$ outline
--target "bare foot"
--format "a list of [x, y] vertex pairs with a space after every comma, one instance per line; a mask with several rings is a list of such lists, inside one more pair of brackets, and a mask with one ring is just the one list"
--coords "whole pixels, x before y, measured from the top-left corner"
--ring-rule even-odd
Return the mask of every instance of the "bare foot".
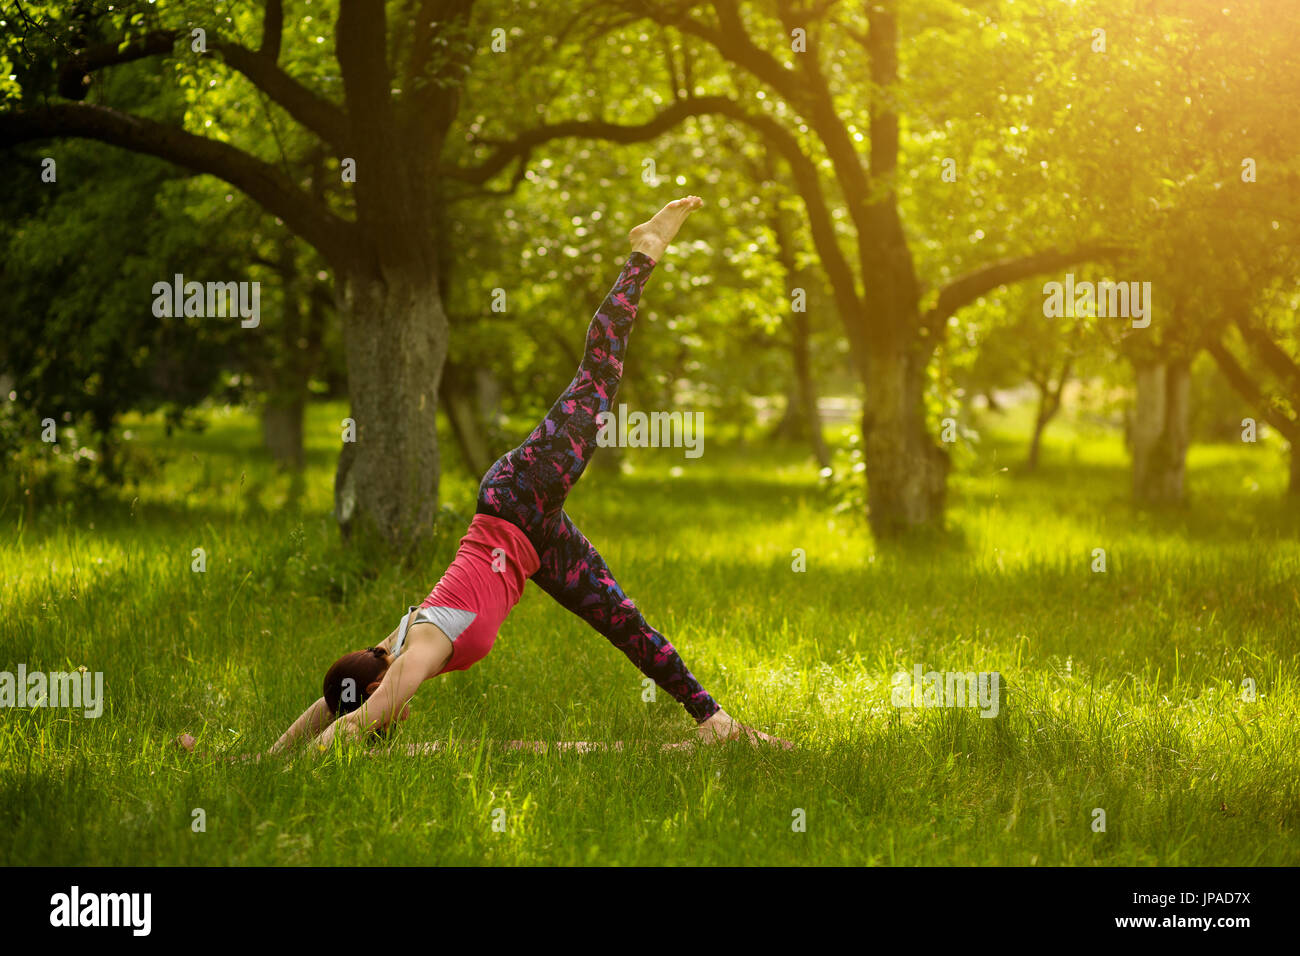
[[628, 234], [634, 251], [639, 251], [657, 261], [662, 257], [687, 216], [693, 211], [704, 204], [700, 197], [691, 195], [672, 201], [666, 205], [648, 221], [633, 228]]
[[743, 738], [747, 738], [754, 747], [763, 744], [778, 746], [783, 749], [792, 749], [794, 743], [756, 730], [736, 721], [722, 710], [718, 710], [714, 715], [697, 726], [697, 733], [701, 741], [706, 744]]

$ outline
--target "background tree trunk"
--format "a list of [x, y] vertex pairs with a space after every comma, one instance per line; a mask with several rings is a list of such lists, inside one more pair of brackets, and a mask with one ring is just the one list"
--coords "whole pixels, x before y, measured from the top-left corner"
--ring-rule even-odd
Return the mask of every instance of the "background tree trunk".
[[1026, 468], [1030, 471], [1036, 471], [1038, 467], [1040, 458], [1042, 436], [1051, 416], [1046, 411], [1047, 395], [1040, 390], [1039, 403], [1033, 431], [1026, 462]]
[[1184, 499], [1185, 458], [1190, 438], [1190, 360], [1180, 359], [1163, 362], [1144, 361], [1135, 365], [1136, 391], [1132, 428], [1134, 496], [1138, 501], [1148, 503], [1181, 503]]
[[323, 308], [312, 287], [312, 279], [302, 277], [295, 241], [286, 233], [279, 242], [275, 266], [282, 289], [283, 313], [278, 331], [278, 341], [268, 360], [255, 371], [266, 391], [261, 411], [263, 442], [276, 464], [299, 474], [305, 467], [304, 438], [304, 416], [309, 397], [308, 386], [319, 360], [325, 318]]
[[1068, 357], [1063, 363], [1054, 387], [1049, 379], [1035, 380], [1039, 396], [1034, 428], [1026, 464], [1029, 471], [1036, 470], [1039, 463], [1042, 437], [1048, 424], [1052, 421], [1060, 410], [1063, 391], [1070, 377], [1072, 362]]
[[264, 442], [275, 463], [293, 471], [301, 471], [305, 465], [303, 420], [305, 411], [305, 403], [302, 397], [281, 397], [269, 396], [262, 409], [262, 433]]
[[796, 442], [805, 439], [806, 419], [800, 406], [799, 388], [792, 383], [786, 394], [786, 405], [776, 424], [772, 429], [772, 438], [781, 441]]
[[808, 333], [808, 319], [806, 313], [794, 313], [791, 324], [794, 380], [786, 395], [786, 406], [771, 435], [776, 439], [793, 442], [807, 442], [819, 467], [824, 468], [830, 466], [830, 455], [823, 433], [815, 386], [812, 379]]
[[468, 369], [450, 361], [445, 364], [440, 390], [441, 401], [466, 468], [471, 474], [482, 476], [495, 459], [489, 443], [489, 427], [480, 402], [482, 387], [475, 369]]
[[810, 339], [811, 335], [809, 318], [807, 312], [795, 312], [793, 316], [792, 328], [793, 336], [792, 345], [795, 380], [796, 413], [802, 418], [802, 428], [820, 469], [830, 467], [830, 456], [824, 437], [817, 402], [817, 393], [812, 377]]
[[[830, 455], [824, 440], [811, 367], [811, 323], [807, 310], [807, 294], [813, 287], [814, 275], [797, 267], [796, 229], [792, 213], [781, 205], [779, 199], [770, 203], [768, 220], [775, 239], [777, 256], [790, 287], [805, 289], [805, 311], [791, 311], [789, 322], [793, 383], [787, 398], [787, 407], [774, 432], [775, 436], [794, 441], [807, 440], [819, 468], [830, 466]], [[770, 154], [764, 152], [757, 169], [764, 181], [774, 181], [776, 177], [775, 165]]]

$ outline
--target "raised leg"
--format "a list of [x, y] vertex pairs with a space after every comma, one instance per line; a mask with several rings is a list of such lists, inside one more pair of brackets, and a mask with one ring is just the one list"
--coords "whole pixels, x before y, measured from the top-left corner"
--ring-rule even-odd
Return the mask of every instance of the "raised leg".
[[497, 460], [481, 481], [477, 511], [508, 519], [523, 529], [540, 554], [546, 529], [561, 511], [570, 490], [584, 471], [596, 447], [601, 414], [611, 410], [623, 372], [623, 363], [640, 295], [648, 276], [687, 216], [703, 203], [698, 197], [690, 196], [670, 202], [653, 217], [628, 233], [633, 249], [619, 276], [589, 325], [583, 359], [573, 379], [542, 421], [522, 444]]
[[561, 511], [568, 494], [585, 469], [595, 449], [601, 412], [610, 411], [623, 373], [623, 363], [641, 292], [655, 262], [643, 253], [634, 251], [588, 327], [584, 356], [573, 379], [544, 418], [521, 445], [501, 457], [489, 470], [480, 485], [478, 510], [518, 523], [539, 551], [543, 528]]

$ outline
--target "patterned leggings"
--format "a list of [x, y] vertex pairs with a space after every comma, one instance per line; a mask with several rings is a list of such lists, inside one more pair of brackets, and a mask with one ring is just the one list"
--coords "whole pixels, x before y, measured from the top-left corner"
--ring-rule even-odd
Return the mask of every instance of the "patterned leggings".
[[523, 444], [498, 459], [482, 479], [476, 511], [506, 519], [522, 529], [536, 550], [541, 564], [532, 579], [561, 605], [582, 618], [620, 650], [645, 674], [683, 705], [697, 721], [703, 721], [720, 709], [691, 673], [670, 642], [646, 620], [615, 579], [601, 556], [563, 510], [564, 501], [597, 447], [598, 415], [610, 410], [622, 376], [623, 362], [641, 291], [656, 261], [634, 251], [588, 328], [584, 357], [572, 382]]

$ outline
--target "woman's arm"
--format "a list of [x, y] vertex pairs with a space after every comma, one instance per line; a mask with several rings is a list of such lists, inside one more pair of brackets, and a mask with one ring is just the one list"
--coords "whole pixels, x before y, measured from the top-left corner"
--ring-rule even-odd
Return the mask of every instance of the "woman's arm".
[[188, 733], [182, 733], [174, 742], [189, 753], [199, 757], [209, 757], [210, 759], [228, 762], [258, 762], [270, 754], [264, 753], [222, 754], [196, 753], [197, 739]]
[[269, 750], [269, 754], [277, 754], [282, 752], [305, 734], [316, 735], [329, 725], [333, 717], [324, 698], [322, 697], [315, 702], [298, 718]]

